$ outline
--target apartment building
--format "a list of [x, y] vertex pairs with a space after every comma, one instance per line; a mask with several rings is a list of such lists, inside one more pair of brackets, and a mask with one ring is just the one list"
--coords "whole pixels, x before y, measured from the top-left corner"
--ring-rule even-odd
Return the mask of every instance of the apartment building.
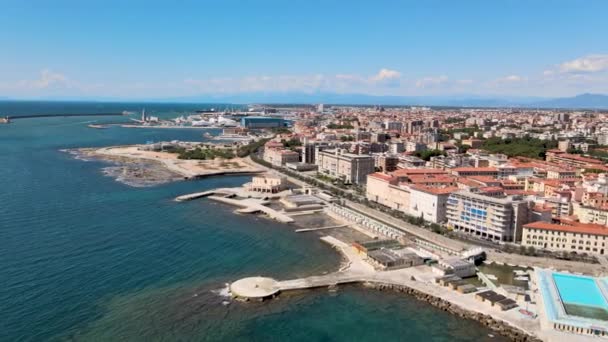
[[487, 196], [467, 190], [459, 190], [451, 194], [447, 201], [447, 213], [448, 227], [457, 231], [483, 238], [491, 239], [495, 241], [512, 242], [520, 240], [521, 228], [529, 219], [528, 202], [517, 196], [511, 196], [499, 198]]
[[494, 177], [498, 176], [498, 169], [493, 167], [458, 167], [450, 170], [452, 174], [459, 177], [478, 176], [487, 176]]
[[374, 173], [368, 176], [366, 188], [366, 196], [368, 200], [375, 202], [410, 215], [423, 218], [427, 221], [435, 223], [440, 223], [445, 222], [447, 203], [450, 193], [459, 189], [451, 183], [440, 184], [433, 186], [428, 185], [423, 182], [416, 184], [403, 182], [408, 178], [380, 173]]
[[588, 223], [602, 225], [608, 227], [608, 206], [598, 207], [591, 207], [578, 203], [573, 206], [574, 207], [573, 214], [579, 219], [581, 223]]
[[427, 221], [435, 223], [442, 223], [446, 221], [447, 204], [450, 194], [459, 188], [453, 186], [443, 187], [433, 187], [421, 185], [410, 185], [409, 187], [410, 197], [408, 214], [418, 217], [422, 217]]
[[573, 223], [568, 225], [564, 225], [541, 222], [535, 222], [523, 225], [522, 245], [536, 248], [540, 248], [560, 252], [572, 252], [604, 255], [608, 242], [608, 228], [604, 226], [595, 224]]
[[603, 163], [596, 159], [584, 157], [578, 155], [565, 153], [559, 150], [551, 150], [546, 152], [546, 161], [556, 163], [570, 167], [577, 168], [582, 168], [595, 165], [603, 165]]
[[366, 155], [362, 155], [347, 153], [341, 149], [337, 149], [333, 150], [319, 151], [316, 162], [319, 167], [319, 172], [335, 178], [341, 179], [346, 183], [352, 183], [356, 184], [365, 183], [367, 176], [368, 175], [374, 172], [374, 162], [373, 157]]
[[407, 212], [410, 205], [410, 192], [408, 187], [403, 187], [399, 185], [400, 178], [398, 177], [383, 173], [374, 173], [367, 176], [366, 193], [367, 199], [393, 209], [404, 212]]
[[282, 166], [288, 163], [298, 163], [300, 157], [298, 153], [290, 150], [275, 148], [266, 148], [264, 151], [263, 159], [273, 165], [278, 166]]

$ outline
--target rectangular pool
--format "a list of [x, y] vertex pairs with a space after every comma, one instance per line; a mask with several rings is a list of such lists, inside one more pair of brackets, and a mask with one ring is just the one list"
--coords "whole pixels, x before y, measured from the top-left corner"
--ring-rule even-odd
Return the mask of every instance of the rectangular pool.
[[560, 295], [562, 303], [596, 307], [608, 309], [608, 304], [593, 278], [564, 274], [554, 273], [553, 278]]

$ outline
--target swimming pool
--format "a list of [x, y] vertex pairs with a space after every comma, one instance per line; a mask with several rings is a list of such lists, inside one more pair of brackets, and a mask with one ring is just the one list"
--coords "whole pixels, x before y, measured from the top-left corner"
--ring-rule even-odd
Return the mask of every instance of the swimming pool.
[[608, 309], [608, 304], [601, 291], [593, 278], [557, 273], [553, 273], [553, 280], [559, 292], [561, 299], [564, 304], [571, 304], [581, 306], [588, 306], [597, 308]]

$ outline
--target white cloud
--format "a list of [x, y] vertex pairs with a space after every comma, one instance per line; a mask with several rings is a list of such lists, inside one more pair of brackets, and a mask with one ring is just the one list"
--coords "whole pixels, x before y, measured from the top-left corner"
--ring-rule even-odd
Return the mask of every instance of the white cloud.
[[456, 83], [462, 85], [469, 85], [474, 83], [474, 81], [470, 79], [460, 79], [462, 80], [457, 80]]
[[360, 91], [372, 91], [376, 89], [383, 89], [389, 87], [393, 88], [400, 85], [401, 73], [395, 70], [381, 69], [378, 73], [371, 76], [365, 76], [354, 74], [344, 74], [326, 75], [322, 74], [304, 75], [279, 75], [269, 76], [267, 75], [236, 78], [186, 79], [182, 82], [185, 86], [190, 87], [199, 92], [206, 93], [227, 93], [250, 92], [280, 92], [299, 91], [303, 92], [324, 91], [335, 91], [339, 92]]
[[442, 76], [432, 77], [427, 77], [420, 79], [416, 81], [416, 87], [419, 88], [435, 87], [445, 83], [448, 81], [448, 77], [444, 75], [440, 75]]
[[497, 83], [515, 83], [525, 81], [528, 79], [519, 75], [509, 75], [504, 77], [503, 77], [496, 80]]
[[377, 74], [371, 77], [371, 81], [376, 82], [393, 81], [398, 79], [401, 77], [401, 73], [399, 71], [382, 68]]
[[608, 54], [593, 54], [562, 63], [558, 66], [558, 70], [563, 73], [593, 73], [608, 70]]
[[54, 72], [48, 69], [45, 69], [40, 72], [40, 77], [35, 80], [23, 80], [18, 82], [18, 86], [23, 88], [44, 89], [49, 88], [55, 86], [70, 86], [70, 83], [67, 77], [63, 74]]

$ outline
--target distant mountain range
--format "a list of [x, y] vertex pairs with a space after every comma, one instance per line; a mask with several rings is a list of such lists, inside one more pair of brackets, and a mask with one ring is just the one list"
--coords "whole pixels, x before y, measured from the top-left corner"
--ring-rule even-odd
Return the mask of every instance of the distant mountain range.
[[[428, 96], [380, 96], [365, 94], [344, 94], [324, 92], [315, 92], [311, 93], [297, 92], [271, 93], [257, 92], [223, 95], [207, 95], [165, 98], [161, 99], [157, 98], [122, 99], [118, 98], [86, 98], [64, 97], [44, 98], [38, 100], [71, 101], [130, 102], [159, 102], [198, 103], [222, 103], [245, 104], [257, 103], [264, 104], [316, 104], [321, 103], [326, 104], [359, 105], [433, 106], [456, 107], [506, 107], [539, 108], [588, 109], [608, 109], [608, 95], [587, 93], [571, 97], [555, 98], [533, 97], [484, 96], [474, 95]], [[0, 96], [0, 100], [9, 100], [11, 99]]]
[[596, 94], [583, 94], [572, 97], [556, 98], [528, 97], [457, 96], [379, 96], [364, 94], [344, 94], [319, 92], [315, 93], [306, 93], [290, 92], [288, 93], [244, 93], [231, 95], [211, 96], [200, 96], [166, 99], [166, 101], [191, 102], [236, 103], [250, 103], [285, 104], [289, 103], [308, 104], [322, 103], [327, 104], [378, 105], [442, 106], [453, 107], [506, 107], [545, 108], [598, 109], [608, 109], [608, 95]]

